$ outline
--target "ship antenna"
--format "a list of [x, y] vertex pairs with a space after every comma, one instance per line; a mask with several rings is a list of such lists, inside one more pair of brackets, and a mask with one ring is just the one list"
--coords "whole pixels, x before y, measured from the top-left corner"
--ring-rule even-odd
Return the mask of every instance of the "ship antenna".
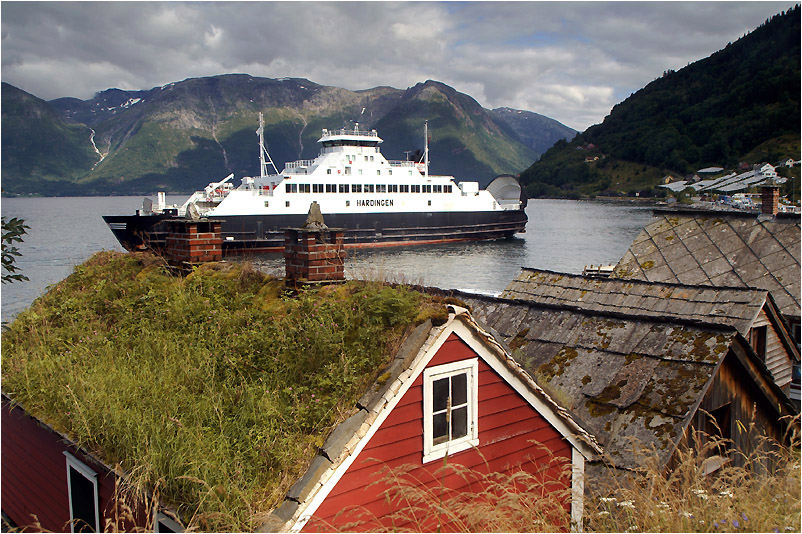
[[264, 177], [268, 176], [268, 171], [267, 166], [268, 162], [273, 168], [276, 174], [279, 174], [275, 165], [269, 155], [265, 147], [264, 141], [263, 130], [264, 125], [263, 120], [263, 113], [259, 111], [259, 129], [256, 131], [259, 137], [260, 157], [260, 176]]
[[425, 121], [425, 126], [424, 130], [425, 140], [424, 160], [425, 168], [425, 177], [428, 178], [429, 168], [429, 156], [428, 133], [428, 121]]

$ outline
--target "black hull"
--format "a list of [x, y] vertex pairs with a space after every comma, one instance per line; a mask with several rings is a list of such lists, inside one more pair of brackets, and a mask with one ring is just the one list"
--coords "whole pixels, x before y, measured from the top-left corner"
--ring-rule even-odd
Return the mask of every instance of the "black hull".
[[[464, 241], [504, 239], [525, 231], [527, 217], [523, 209], [495, 212], [464, 212], [325, 214], [325, 222], [330, 228], [345, 228], [345, 244], [347, 248], [382, 247]], [[219, 216], [222, 221], [223, 255], [274, 252], [283, 251], [284, 243], [283, 229], [289, 227], [302, 227], [306, 220], [306, 215]], [[131, 215], [127, 216], [103, 216], [105, 221], [124, 248], [130, 251], [143, 250], [159, 251], [166, 246], [166, 220], [177, 218], [167, 215], [155, 215], [147, 216]]]

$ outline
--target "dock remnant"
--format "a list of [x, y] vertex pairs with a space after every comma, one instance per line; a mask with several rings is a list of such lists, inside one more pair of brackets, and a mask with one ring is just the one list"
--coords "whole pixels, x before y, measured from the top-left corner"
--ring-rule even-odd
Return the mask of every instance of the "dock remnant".
[[325, 225], [318, 203], [312, 202], [306, 222], [302, 228], [285, 228], [284, 233], [284, 254], [287, 283], [291, 285], [310, 282], [322, 283], [344, 281], [344, 262], [346, 255], [344, 244], [344, 230], [337, 228], [329, 228]]

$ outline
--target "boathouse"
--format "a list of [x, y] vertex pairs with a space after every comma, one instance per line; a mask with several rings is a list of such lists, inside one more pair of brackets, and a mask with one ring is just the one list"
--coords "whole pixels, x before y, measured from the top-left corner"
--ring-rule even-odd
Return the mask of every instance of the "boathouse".
[[715, 287], [700, 285], [687, 285], [665, 282], [652, 282], [634, 279], [628, 280], [594, 277], [524, 268], [502, 293], [503, 298], [526, 300], [537, 303], [572, 306], [590, 311], [623, 313], [628, 315], [672, 318], [733, 326], [750, 343], [756, 355], [766, 366], [776, 383], [787, 396], [799, 391], [799, 377], [792, 378], [794, 367], [800, 364], [799, 351], [790, 334], [787, 326], [771, 293], [764, 289], [740, 287]]
[[[798, 411], [776, 383], [762, 360], [758, 358], [747, 339], [732, 326], [675, 317], [607, 310], [591, 310], [568, 304], [549, 304], [472, 295], [454, 291], [453, 295], [466, 302], [479, 322], [504, 339], [514, 357], [547, 393], [574, 416], [598, 441], [604, 449], [607, 460], [618, 469], [635, 470], [642, 467], [644, 449], [657, 456], [658, 465], [669, 466], [675, 452], [696, 430], [711, 435], [720, 433], [732, 442], [735, 451], [750, 453], [764, 434], [784, 443], [792, 432], [799, 432], [791, 419]], [[598, 490], [610, 472], [600, 461], [586, 465], [587, 484]], [[740, 457], [735, 453], [731, 460], [738, 463]]]

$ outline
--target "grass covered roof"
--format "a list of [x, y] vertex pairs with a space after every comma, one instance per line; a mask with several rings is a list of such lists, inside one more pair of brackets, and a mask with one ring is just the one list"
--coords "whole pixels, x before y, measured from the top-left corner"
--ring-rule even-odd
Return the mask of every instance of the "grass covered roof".
[[161, 260], [151, 255], [102, 252], [93, 256], [16, 318], [2, 334], [2, 390], [25, 409], [112, 466], [119, 466], [136, 489], [160, 488], [162, 500], [177, 510], [190, 527], [221, 531], [256, 529], [263, 514], [280, 501], [333, 427], [353, 413], [357, 399], [375, 379], [409, 328], [445, 311], [442, 302], [407, 288], [357, 281], [287, 293], [282, 280], [267, 277], [245, 264], [225, 263], [203, 265], [185, 277], [173, 276]]

